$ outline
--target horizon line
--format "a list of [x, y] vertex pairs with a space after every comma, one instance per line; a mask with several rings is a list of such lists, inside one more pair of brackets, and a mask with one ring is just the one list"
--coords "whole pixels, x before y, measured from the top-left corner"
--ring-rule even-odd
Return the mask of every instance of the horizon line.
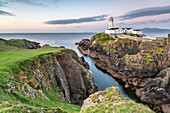
[[44, 34], [48, 34], [46, 33], [53, 34], [61, 34], [59, 33], [71, 34], [71, 33], [73, 34], [76, 33], [74, 34], [78, 33], [76, 34], [81, 33], [79, 34], [84, 33], [90, 33], [88, 34], [97, 33], [99, 32], [55, 32], [57, 33], [53, 32], [7, 32], [3, 33], [5, 32], [0, 32], [0, 34], [31, 34], [29, 33], [36, 34], [40, 34], [38, 33]]

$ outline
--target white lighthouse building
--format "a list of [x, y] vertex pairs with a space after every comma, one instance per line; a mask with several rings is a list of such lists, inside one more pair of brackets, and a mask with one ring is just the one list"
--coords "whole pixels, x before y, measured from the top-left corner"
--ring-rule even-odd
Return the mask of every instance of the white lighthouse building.
[[110, 17], [109, 20], [109, 29], [114, 28], [114, 21], [113, 17]]
[[120, 26], [116, 28], [114, 26], [114, 21], [113, 17], [110, 17], [109, 20], [109, 29], [104, 31], [106, 32], [104, 33], [111, 34], [119, 34], [126, 33], [133, 34], [137, 34], [142, 35], [142, 31], [140, 30], [135, 29], [131, 28], [125, 28], [127, 27], [123, 28]]

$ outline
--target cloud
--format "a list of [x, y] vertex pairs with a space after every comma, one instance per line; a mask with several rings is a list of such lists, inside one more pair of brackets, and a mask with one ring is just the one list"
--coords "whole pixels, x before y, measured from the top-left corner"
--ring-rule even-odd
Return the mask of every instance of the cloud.
[[47, 3], [55, 4], [57, 4], [55, 3], [59, 1], [57, 0], [50, 0], [47, 2], [47, 0], [46, 1], [40, 0], [0, 0], [0, 7], [5, 7], [7, 3], [8, 4], [13, 3], [18, 3], [30, 5], [37, 6], [46, 6]]
[[57, 20], [53, 20], [45, 22], [47, 24], [55, 25], [68, 24], [80, 23], [89, 22], [102, 21], [108, 19], [106, 17], [109, 15], [101, 15], [99, 16], [87, 17], [76, 19], [69, 19]]
[[155, 20], [143, 21], [139, 22], [127, 23], [118, 23], [118, 25], [137, 25], [150, 24], [157, 24], [170, 23], [170, 17], [169, 19]]
[[13, 3], [11, 2], [16, 3], [20, 3], [32, 5], [39, 6], [44, 6], [44, 5], [38, 2], [35, 1], [37, 0], [8, 0], [8, 2], [3, 0], [0, 0], [0, 7], [2, 7], [9, 3]]
[[0, 15], [9, 16], [17, 16], [13, 14], [5, 11], [0, 10]]
[[10, 0], [10, 2], [15, 2], [27, 4], [32, 5], [41, 6], [45, 6], [43, 4], [36, 2], [34, 1], [36, 0]]
[[139, 17], [148, 16], [158, 15], [162, 14], [166, 14], [170, 13], [170, 5], [166, 6], [160, 7], [153, 7], [140, 9], [131, 11], [124, 15], [117, 17], [121, 20], [126, 20], [135, 18]]
[[2, 1], [0, 0], [0, 7], [4, 7], [8, 2]]

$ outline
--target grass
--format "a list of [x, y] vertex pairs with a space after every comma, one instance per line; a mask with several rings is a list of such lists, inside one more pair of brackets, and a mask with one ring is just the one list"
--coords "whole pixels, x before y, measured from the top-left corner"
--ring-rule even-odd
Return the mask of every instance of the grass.
[[99, 34], [95, 34], [94, 37], [93, 35], [90, 41], [93, 42], [95, 40], [106, 38], [109, 38], [107, 39], [112, 38], [112, 36], [111, 38], [108, 34], [102, 33], [97, 33]]
[[[94, 106], [88, 107], [84, 109], [86, 110], [83, 110], [83, 113], [127, 113], [125, 112], [134, 113], [153, 113], [150, 109], [145, 106], [146, 105], [136, 103], [129, 99], [124, 97], [123, 96], [120, 92], [118, 88], [114, 87], [110, 87], [112, 88], [109, 88], [102, 92], [100, 92], [96, 94], [91, 95], [90, 97], [95, 104]], [[98, 99], [99, 95], [103, 97], [103, 101], [98, 103]]]
[[142, 57], [143, 63], [149, 66], [149, 67], [153, 67], [154, 61], [152, 54], [151, 56], [150, 53], [139, 53], [135, 55], [130, 55], [126, 54], [125, 59], [126, 57], [126, 61], [130, 64], [130, 67], [137, 67], [141, 66], [141, 63], [136, 63], [138, 62], [133, 61], [133, 56], [137, 56], [136, 57], [139, 55], [143, 56]]
[[131, 36], [142, 37], [146, 36], [144, 35], [137, 34], [127, 33], [123, 33], [123, 34]]
[[152, 53], [163, 54], [164, 53], [164, 49], [162, 48], [153, 48], [149, 50], [149, 53], [152, 54]]
[[135, 40], [127, 38], [119, 38], [118, 41], [129, 42], [137, 42]]
[[[33, 68], [33, 66], [37, 64], [34, 60], [38, 57], [42, 60], [45, 59], [62, 52], [63, 50], [67, 50], [69, 49], [54, 47], [45, 47], [37, 49], [23, 49], [18, 46], [14, 45], [14, 46], [8, 44], [5, 40], [1, 39], [0, 40], [0, 112], [28, 112], [28, 110], [31, 110], [31, 112], [41, 112], [39, 111], [46, 112], [78, 112], [80, 111], [80, 107], [72, 104], [70, 104], [63, 99], [59, 98], [59, 94], [62, 98], [63, 97], [63, 93], [59, 91], [56, 87], [54, 88], [51, 87], [48, 91], [43, 89], [38, 89], [40, 90], [49, 98], [49, 100], [40, 98], [41, 97], [37, 97], [34, 99], [29, 98], [31, 97], [26, 97], [22, 94], [21, 87], [26, 81], [18, 81], [20, 80], [15, 78], [10, 74], [13, 73], [20, 76], [22, 70], [26, 69], [25, 70], [29, 71], [31, 70], [27, 70], [27, 67]], [[10, 83], [12, 83], [12, 87], [15, 87], [13, 91], [12, 89], [11, 92], [5, 91], [11, 88], [6, 85]], [[27, 75], [27, 73], [25, 73], [28, 78], [27, 80], [31, 80], [33, 79], [33, 75]], [[38, 91], [37, 89], [37, 94], [35, 91], [35, 95], [38, 95]], [[26, 92], [28, 89], [24, 86]], [[30, 42], [25, 40], [27, 44], [28, 43]]]
[[[98, 46], [96, 45], [100, 43], [103, 45], [109, 45], [109, 42], [113, 42], [117, 39], [113, 38], [107, 34], [103, 33], [99, 33], [97, 34], [93, 36], [92, 35], [91, 41], [92, 43], [95, 39], [96, 41], [93, 45], [94, 47]], [[99, 51], [100, 51], [100, 49], [96, 49]]]
[[[48, 57], [49, 53], [52, 54], [57, 54], [61, 52], [61, 51], [66, 49], [62, 48], [52, 47], [48, 47], [37, 49], [28, 49], [30, 50], [15, 48], [15, 46], [13, 50], [4, 51], [2, 52], [1, 50], [0, 55], [0, 76], [1, 74], [0, 79], [0, 85], [3, 84], [5, 85], [8, 81], [9, 76], [9, 72], [11, 72], [11, 71], [16, 74], [19, 74], [20, 72], [20, 70], [18, 68], [19, 65], [23, 62], [27, 60], [31, 60], [37, 56], [42, 55], [44, 55], [43, 58]], [[46, 54], [48, 53], [48, 55], [45, 55]]]
[[5, 51], [1, 52], [0, 57], [0, 72], [3, 72], [1, 71], [5, 72], [10, 70], [11, 69], [15, 69], [17, 65], [18, 66], [21, 62], [24, 62], [26, 60], [30, 60], [37, 56], [44, 54], [50, 53], [55, 54], [59, 53], [63, 50], [64, 50], [63, 48], [51, 47], [47, 47], [43, 48], [37, 49], [30, 50], [32, 49], [28, 50], [22, 49], [12, 51], [8, 52], [10, 51], [4, 52]]
[[104, 44], [108, 44], [109, 41], [115, 41], [117, 39], [111, 38], [102, 38], [104, 39], [99, 39], [96, 41], [103, 43]]
[[[48, 108], [42, 107], [36, 107], [36, 108], [33, 106], [21, 103], [12, 104], [8, 102], [4, 101], [3, 100], [1, 104], [0, 102], [0, 112], [5, 113], [13, 112], [16, 113], [25, 113], [29, 112], [34, 113], [40, 113], [44, 112], [53, 113], [67, 113], [69, 111], [70, 113], [77, 112], [81, 109], [76, 109], [79, 107], [77, 106], [72, 106], [71, 104], [65, 103], [60, 103], [56, 102], [56, 103], [49, 102], [51, 103], [47, 102], [49, 101], [43, 102], [45, 100], [41, 100], [35, 99], [36, 100], [35, 102], [37, 102], [36, 104], [41, 105], [42, 103], [40, 102], [46, 103], [47, 106], [49, 104], [53, 107]], [[56, 105], [54, 107], [53, 103], [54, 104]], [[34, 105], [35, 103], [33, 101]]]
[[149, 53], [141, 53], [141, 54], [143, 58], [143, 62], [146, 64], [148, 64], [153, 63], [154, 59], [152, 55]]

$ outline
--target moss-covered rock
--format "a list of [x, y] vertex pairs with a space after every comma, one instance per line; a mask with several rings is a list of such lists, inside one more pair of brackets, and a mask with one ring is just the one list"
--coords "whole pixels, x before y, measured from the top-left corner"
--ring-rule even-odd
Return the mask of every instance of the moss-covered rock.
[[90, 95], [90, 97], [85, 100], [83, 105], [81, 109], [81, 112], [84, 113], [123, 113], [127, 112], [134, 113], [134, 112], [141, 113], [155, 113], [152, 110], [144, 105], [139, 103], [136, 103], [129, 99], [124, 97], [123, 96], [120, 92], [120, 90], [116, 87], [110, 87], [104, 91], [100, 91], [94, 94]]

